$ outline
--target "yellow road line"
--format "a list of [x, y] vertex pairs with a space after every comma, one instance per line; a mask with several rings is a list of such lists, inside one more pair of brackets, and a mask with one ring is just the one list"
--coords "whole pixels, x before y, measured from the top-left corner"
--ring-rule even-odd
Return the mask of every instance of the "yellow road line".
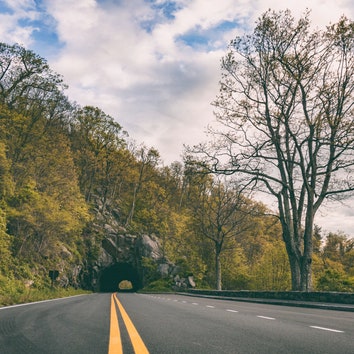
[[114, 298], [117, 304], [122, 317], [126, 327], [133, 346], [134, 350], [136, 354], [149, 354], [149, 352], [146, 347], [135, 327], [129, 317], [125, 310], [118, 299], [116, 295], [114, 295]]
[[123, 354], [122, 344], [121, 339], [118, 320], [115, 303], [114, 302], [114, 297], [112, 293], [111, 300], [110, 321], [110, 332], [109, 345], [108, 354]]

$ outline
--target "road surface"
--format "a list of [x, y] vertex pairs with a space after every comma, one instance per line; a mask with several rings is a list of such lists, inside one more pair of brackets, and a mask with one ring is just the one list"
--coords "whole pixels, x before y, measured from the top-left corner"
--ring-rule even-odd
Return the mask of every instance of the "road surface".
[[191, 297], [171, 294], [155, 295], [128, 293], [108, 294], [110, 293], [79, 296], [19, 306], [0, 308], [0, 354], [64, 354], [68, 353], [83, 354], [159, 353], [163, 354], [214, 353], [239, 354], [256, 353], [327, 354], [354, 354], [354, 312], [346, 312], [259, 304]]

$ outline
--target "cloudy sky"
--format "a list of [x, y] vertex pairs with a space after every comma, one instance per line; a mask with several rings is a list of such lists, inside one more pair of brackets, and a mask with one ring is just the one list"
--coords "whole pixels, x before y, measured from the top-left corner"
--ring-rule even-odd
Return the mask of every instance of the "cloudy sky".
[[[228, 43], [235, 36], [252, 30], [258, 17], [269, 8], [276, 10], [290, 9], [296, 17], [309, 8], [312, 12], [311, 21], [320, 28], [337, 21], [342, 14], [354, 19], [354, 4], [352, 0], [291, 0], [287, 1], [271, 0], [165, 0], [0, 0], [0, 40], [9, 44], [18, 43], [47, 59], [52, 69], [61, 74], [69, 87], [67, 94], [71, 100], [83, 105], [97, 106], [116, 119], [136, 142], [157, 148], [165, 164], [181, 159], [183, 144], [192, 145], [205, 139], [205, 127], [213, 121], [213, 110], [211, 104], [217, 94], [220, 75], [220, 59], [225, 53]], [[342, 212], [333, 218], [333, 207], [323, 210], [320, 224], [325, 223], [325, 228], [332, 231], [341, 230], [354, 235], [353, 212], [350, 207], [336, 208]], [[341, 223], [337, 225], [340, 216]]]

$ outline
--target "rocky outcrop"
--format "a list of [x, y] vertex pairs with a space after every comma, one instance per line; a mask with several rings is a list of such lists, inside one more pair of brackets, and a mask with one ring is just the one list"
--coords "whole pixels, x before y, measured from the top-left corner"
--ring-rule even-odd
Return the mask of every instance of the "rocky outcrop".
[[[126, 275], [127, 279], [133, 276], [137, 288], [143, 287], [151, 279], [151, 266], [155, 272], [153, 279], [164, 278], [170, 278], [173, 283], [174, 290], [180, 289], [193, 288], [195, 285], [192, 276], [186, 277], [181, 276], [179, 267], [175, 265], [164, 257], [159, 239], [154, 235], [149, 235], [145, 234], [139, 235], [134, 235], [127, 233], [114, 234], [111, 231], [108, 236], [103, 239], [99, 257], [92, 269], [91, 276], [91, 287], [96, 290], [100, 290], [100, 280], [105, 270], [113, 267], [120, 268], [116, 265], [126, 265], [122, 269], [127, 269], [134, 270], [134, 275], [131, 273]], [[144, 264], [143, 259], [149, 259], [150, 269], [144, 269]]]
[[[119, 222], [119, 211], [110, 207], [109, 203], [105, 203], [105, 208], [97, 197], [95, 228], [98, 234], [105, 234], [100, 247], [99, 255], [94, 264], [87, 267], [82, 273], [83, 283], [96, 290], [102, 289], [102, 281], [106, 282], [104, 286], [104, 290], [110, 288], [107, 284], [117, 272], [121, 273], [125, 272], [130, 274], [125, 274], [127, 280], [132, 280], [136, 288], [140, 288], [146, 285], [149, 281], [161, 278], [170, 278], [173, 283], [175, 288], [187, 288], [194, 287], [194, 281], [187, 277], [183, 277], [178, 267], [165, 258], [158, 237], [151, 235], [144, 234], [138, 235], [131, 234], [124, 229]], [[117, 277], [120, 279], [123, 275], [121, 274]], [[151, 276], [151, 272], [155, 273]]]
[[190, 275], [186, 277], [181, 277], [178, 274], [173, 278], [174, 282], [173, 289], [177, 291], [182, 290], [193, 288], [195, 288], [196, 284], [195, 285], [194, 279], [192, 275]]
[[158, 262], [159, 261], [163, 259], [163, 254], [161, 246], [158, 239], [155, 235], [149, 235], [143, 234], [137, 239], [136, 248], [139, 257], [146, 257], [154, 260]]

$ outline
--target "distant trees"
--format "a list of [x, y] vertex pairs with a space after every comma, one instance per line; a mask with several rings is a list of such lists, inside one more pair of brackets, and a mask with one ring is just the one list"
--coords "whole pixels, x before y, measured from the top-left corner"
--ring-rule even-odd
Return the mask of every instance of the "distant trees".
[[70, 124], [70, 139], [75, 161], [79, 172], [79, 178], [80, 188], [84, 195], [87, 202], [92, 202], [92, 195], [101, 196], [102, 206], [104, 209], [108, 198], [116, 198], [115, 194], [122, 174], [124, 170], [120, 164], [120, 155], [125, 148], [126, 144], [125, 139], [126, 135], [121, 126], [110, 117], [97, 107], [86, 106], [82, 108], [78, 108], [73, 112]]
[[26, 49], [18, 45], [8, 45], [4, 43], [0, 43], [0, 103], [6, 103], [10, 108], [14, 108], [24, 114], [26, 112], [33, 116], [42, 114], [38, 109], [38, 103], [40, 103], [49, 120], [53, 115], [56, 108], [68, 102], [62, 92], [66, 85], [63, 84], [63, 80], [61, 76], [51, 70], [45, 59]]
[[0, 141], [0, 275], [6, 272], [11, 262], [11, 239], [7, 232], [6, 215], [5, 207], [6, 205], [6, 199], [12, 194], [13, 190], [13, 185], [10, 172], [10, 166], [9, 162], [6, 157], [5, 148], [4, 144]]
[[[13, 237], [12, 251], [18, 257], [35, 257], [51, 254], [54, 246], [58, 241], [70, 244], [73, 237], [80, 229], [88, 216], [87, 209], [77, 184], [77, 177], [68, 139], [64, 132], [52, 127], [47, 130], [47, 134], [40, 134], [34, 139], [29, 139], [23, 148], [21, 160], [17, 160], [12, 153], [16, 150], [16, 143], [13, 151], [10, 147], [13, 141], [17, 141], [18, 136], [22, 131], [12, 127], [10, 142], [7, 146], [7, 158], [9, 162], [8, 175], [5, 185], [8, 189], [12, 186], [12, 193], [7, 193], [4, 199], [7, 205], [7, 230]], [[5, 115], [6, 111], [2, 110], [3, 122], [9, 120], [15, 125], [17, 121], [11, 121], [13, 117], [24, 124], [29, 120], [26, 116], [18, 115]], [[38, 130], [46, 122], [41, 120], [36, 123]]]
[[252, 34], [235, 38], [230, 45], [230, 51], [222, 60], [222, 77], [219, 95], [214, 103], [217, 109], [216, 116], [219, 126], [211, 132], [216, 138], [211, 146], [199, 146], [195, 151], [202, 153], [204, 165], [219, 174], [233, 174], [241, 178], [248, 186], [267, 193], [277, 201], [279, 218], [290, 265], [293, 290], [309, 291], [312, 286], [312, 270], [314, 217], [325, 199], [337, 200], [350, 195], [354, 190], [354, 119], [354, 23], [345, 17], [323, 31], [311, 31], [308, 12], [296, 22], [289, 12], [273, 12], [269, 10], [261, 16]]
[[317, 290], [328, 291], [354, 291], [354, 239], [341, 232], [330, 232], [323, 237], [321, 228], [317, 227], [317, 234], [322, 243], [321, 247], [314, 250], [314, 265], [315, 285]]
[[[77, 176], [68, 135], [68, 122], [73, 108], [63, 93], [65, 87], [60, 76], [51, 71], [44, 59], [17, 45], [11, 46], [0, 43], [0, 143], [2, 147], [2, 165], [4, 173], [1, 177], [2, 193], [0, 208], [6, 224], [6, 230], [10, 237], [10, 250], [18, 264], [32, 264], [36, 262], [49, 265], [60, 260], [62, 250], [76, 250], [78, 238], [89, 216], [87, 207], [81, 195], [77, 182]], [[10, 261], [9, 269], [15, 270]], [[22, 269], [19, 265], [16, 269]]]
[[153, 183], [153, 178], [151, 177], [155, 175], [155, 169], [158, 165], [160, 157], [158, 151], [153, 148], [148, 149], [145, 145], [138, 148], [135, 148], [132, 152], [135, 158], [136, 164], [135, 173], [131, 173], [131, 178], [133, 190], [132, 194], [129, 199], [131, 200], [127, 217], [125, 223], [126, 226], [128, 226], [132, 223], [136, 209], [136, 206], [138, 199], [140, 193], [145, 184], [149, 183], [151, 188], [157, 187]]
[[[63, 83], [62, 77], [51, 70], [45, 60], [32, 52], [18, 45], [11, 46], [0, 42], [0, 102], [3, 106], [11, 110], [12, 119], [4, 122], [9, 139], [15, 129], [16, 133], [12, 139], [17, 139], [9, 147], [14, 149], [11, 156], [14, 162], [19, 160], [28, 158], [26, 147], [28, 143], [33, 143], [42, 134], [46, 134], [49, 127], [60, 126], [62, 127], [67, 124], [72, 107], [63, 92], [66, 87]], [[14, 112], [19, 115], [17, 117]], [[26, 118], [24, 121], [22, 117]]]

